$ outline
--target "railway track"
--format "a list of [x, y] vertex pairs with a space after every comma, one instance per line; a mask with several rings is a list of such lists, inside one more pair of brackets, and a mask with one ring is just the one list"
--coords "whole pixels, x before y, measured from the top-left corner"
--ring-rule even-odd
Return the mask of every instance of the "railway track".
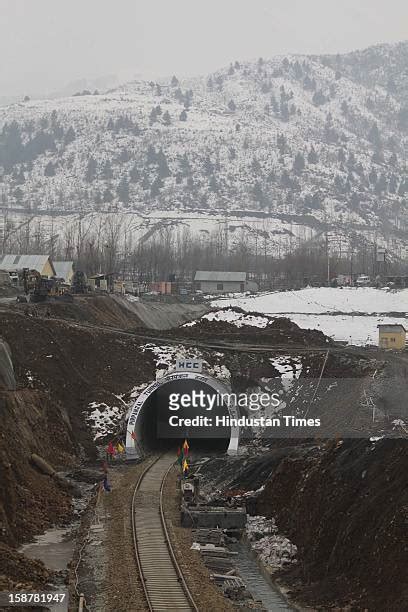
[[165, 521], [163, 507], [163, 491], [166, 477], [174, 463], [174, 455], [167, 454], [159, 457], [146, 468], [136, 484], [132, 500], [132, 506], [131, 510], [133, 539], [137, 564], [147, 604], [151, 612], [168, 611], [176, 612], [183, 611], [198, 612], [198, 609], [189, 590], [175, 556]]

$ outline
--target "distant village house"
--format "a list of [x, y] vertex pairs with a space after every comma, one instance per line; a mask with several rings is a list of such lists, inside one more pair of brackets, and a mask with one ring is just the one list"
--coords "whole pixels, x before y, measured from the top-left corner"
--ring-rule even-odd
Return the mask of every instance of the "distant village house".
[[56, 272], [53, 263], [48, 255], [24, 255], [4, 254], [0, 256], [0, 270], [5, 271], [11, 274], [24, 269], [35, 270], [41, 274], [41, 276], [50, 278], [56, 275]]
[[388, 349], [401, 350], [405, 349], [406, 343], [406, 330], [403, 325], [399, 324], [378, 324], [379, 334], [379, 347], [384, 349]]
[[195, 290], [199, 290], [205, 293], [236, 293], [248, 291], [258, 291], [258, 285], [253, 281], [247, 279], [247, 273], [245, 272], [208, 271], [197, 271], [194, 280], [194, 286]]

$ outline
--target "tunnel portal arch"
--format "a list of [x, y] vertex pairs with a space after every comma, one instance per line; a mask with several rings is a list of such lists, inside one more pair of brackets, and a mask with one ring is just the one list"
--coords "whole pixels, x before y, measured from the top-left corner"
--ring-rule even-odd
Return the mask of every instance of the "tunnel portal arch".
[[[127, 423], [126, 440], [126, 455], [128, 459], [135, 459], [143, 456], [143, 447], [140, 443], [141, 439], [142, 423], [144, 412], [149, 403], [149, 399], [159, 388], [164, 386], [171, 382], [187, 380], [202, 383], [212, 388], [216, 393], [223, 394], [231, 394], [231, 389], [226, 384], [210, 376], [203, 373], [185, 372], [176, 372], [167, 374], [147, 386], [139, 395], [130, 412]], [[227, 453], [233, 455], [238, 452], [239, 436], [240, 429], [236, 426], [231, 425], [230, 430], [230, 436]], [[229, 402], [227, 408], [230, 419], [238, 419], [238, 414], [237, 407]]]

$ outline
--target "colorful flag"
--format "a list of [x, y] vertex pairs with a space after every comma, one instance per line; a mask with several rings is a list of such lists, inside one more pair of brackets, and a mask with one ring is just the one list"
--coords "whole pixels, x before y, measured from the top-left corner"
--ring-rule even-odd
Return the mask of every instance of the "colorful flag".
[[107, 449], [107, 453], [111, 455], [113, 457], [115, 455], [116, 451], [114, 446], [112, 442], [109, 442]]
[[135, 440], [136, 440], [136, 435], [134, 431], [132, 431], [131, 434], [132, 439]]
[[188, 469], [188, 464], [186, 459], [184, 459], [183, 466], [183, 473], [187, 471]]

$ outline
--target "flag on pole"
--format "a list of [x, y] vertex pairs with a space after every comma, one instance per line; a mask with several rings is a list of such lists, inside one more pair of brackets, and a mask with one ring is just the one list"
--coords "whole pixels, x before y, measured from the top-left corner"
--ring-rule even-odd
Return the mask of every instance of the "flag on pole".
[[183, 473], [185, 473], [188, 469], [188, 463], [186, 459], [184, 459], [183, 466]]
[[177, 461], [182, 467], [183, 459], [183, 453], [181, 448], [179, 447], [177, 450]]
[[132, 439], [135, 440], [136, 440], [136, 435], [134, 431], [132, 431], [131, 434]]
[[187, 441], [187, 439], [185, 439], [183, 446], [183, 452], [184, 456], [188, 456], [189, 449], [189, 445]]
[[116, 450], [112, 442], [110, 441], [107, 448], [107, 453], [113, 457], [115, 455], [116, 451]]

